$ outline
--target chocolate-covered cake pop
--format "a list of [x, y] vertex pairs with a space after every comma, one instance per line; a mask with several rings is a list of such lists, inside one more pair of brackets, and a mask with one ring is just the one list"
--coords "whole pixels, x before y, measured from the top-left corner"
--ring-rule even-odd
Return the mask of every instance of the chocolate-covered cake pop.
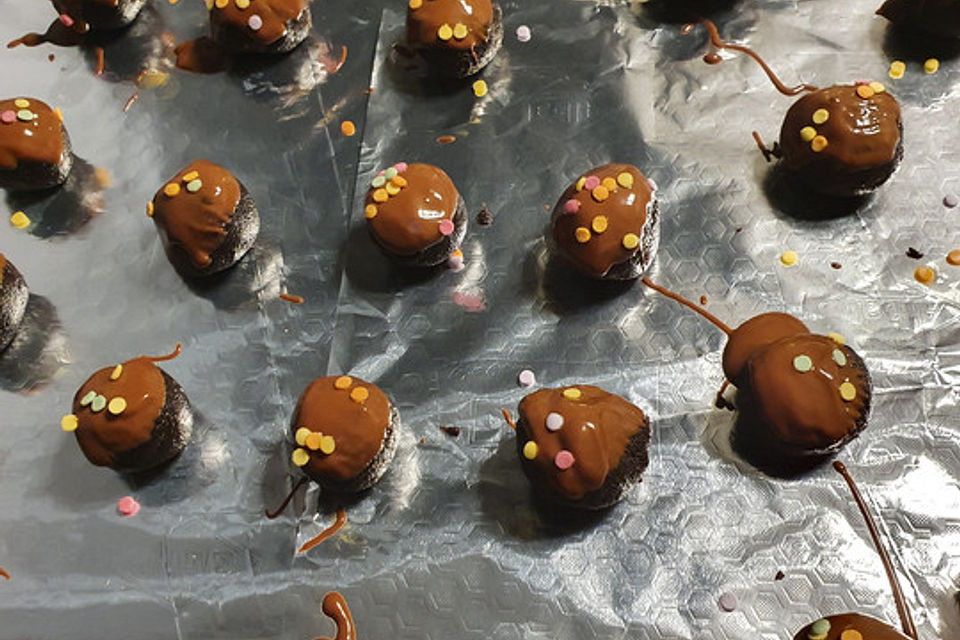
[[35, 98], [19, 98], [0, 100], [0, 187], [10, 190], [36, 190], [49, 188], [62, 184], [69, 174], [73, 162], [70, 141], [59, 109], [52, 109], [45, 103]]
[[0, 353], [4, 350], [13, 340], [23, 320], [29, 297], [29, 292], [25, 280], [15, 266], [0, 252]]
[[307, 0], [205, 0], [210, 13], [211, 38], [228, 53], [284, 53], [292, 50], [306, 38], [311, 28], [311, 15]]
[[565, 190], [554, 209], [552, 216], [552, 237], [559, 252], [575, 267], [589, 277], [600, 279], [623, 280], [637, 278], [648, 268], [656, 253], [659, 241], [659, 215], [656, 197], [656, 185], [635, 167], [625, 164], [608, 164], [589, 170]]
[[764, 449], [767, 455], [787, 463], [814, 462], [835, 452], [859, 434], [866, 427], [872, 395], [872, 385], [866, 365], [859, 355], [836, 334], [826, 336], [813, 334], [799, 319], [784, 313], [765, 313], [752, 318], [733, 330], [705, 310], [644, 278], [643, 282], [651, 288], [692, 309], [726, 333], [729, 339], [723, 353], [723, 369], [727, 381], [736, 387], [741, 427], [756, 446]]
[[90, 29], [99, 30], [118, 29], [126, 26], [134, 21], [146, 3], [146, 0], [53, 0], [53, 5], [60, 14], [60, 20], [64, 25], [82, 34]]
[[949, 37], [960, 37], [960, 0], [887, 0], [876, 12], [896, 24], [914, 28], [937, 35]]
[[207, 276], [235, 265], [255, 243], [260, 227], [259, 215], [252, 197], [243, 185], [229, 171], [206, 160], [196, 160], [182, 169], [161, 188], [147, 206], [147, 215], [153, 218], [162, 238], [168, 257], [177, 270], [188, 276]]
[[352, 376], [333, 376], [314, 379], [301, 395], [292, 419], [291, 432], [296, 445], [292, 455], [293, 463], [302, 469], [307, 476], [325, 489], [339, 493], [356, 493], [372, 487], [386, 471], [395, 453], [397, 441], [396, 433], [400, 426], [399, 413], [382, 391], [374, 385]]
[[409, 0], [406, 20], [407, 42], [411, 49], [420, 54], [433, 72], [442, 77], [464, 78], [477, 73], [493, 59], [501, 47], [503, 35], [502, 14], [500, 7], [489, 0]]
[[80, 387], [74, 398], [72, 412], [60, 419], [63, 431], [74, 432], [81, 450], [91, 463], [98, 466], [107, 466], [119, 472], [130, 473], [152, 469], [167, 462], [180, 453], [190, 439], [194, 419], [188, 399], [179, 384], [154, 363], [171, 359], [179, 353], [179, 344], [177, 350], [168, 356], [157, 358], [144, 356], [97, 371]]
[[517, 450], [524, 470], [537, 490], [543, 492], [555, 501], [568, 506], [587, 509], [598, 509], [617, 503], [641, 477], [648, 464], [647, 449], [650, 436], [648, 419], [640, 409], [622, 398], [594, 386], [577, 385], [563, 388], [539, 390], [524, 397], [519, 404], [519, 419], [516, 425]]
[[364, 214], [371, 235], [384, 252], [401, 264], [412, 266], [434, 266], [448, 259], [459, 247], [466, 233], [467, 217], [465, 203], [445, 171], [431, 165], [418, 163], [408, 164], [401, 162], [379, 173], [372, 182], [364, 200]]

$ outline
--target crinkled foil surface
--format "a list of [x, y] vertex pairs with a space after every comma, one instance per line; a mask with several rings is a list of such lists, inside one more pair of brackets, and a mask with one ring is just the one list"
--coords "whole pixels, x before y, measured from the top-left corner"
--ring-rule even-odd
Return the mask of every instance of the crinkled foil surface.
[[[13, 578], [0, 583], [0, 639], [307, 639], [333, 632], [318, 603], [328, 589], [345, 593], [362, 639], [785, 639], [820, 615], [856, 610], [896, 623], [891, 592], [864, 525], [841, 480], [827, 465], [797, 479], [768, 478], [740, 459], [728, 444], [733, 414], [713, 408], [724, 336], [700, 318], [638, 285], [612, 291], [567, 278], [550, 258], [542, 235], [560, 190], [589, 167], [611, 161], [633, 162], [659, 184], [663, 240], [651, 276], [733, 324], [770, 309], [797, 314], [817, 332], [838, 331], [865, 357], [876, 385], [869, 428], [841, 453], [877, 514], [923, 638], [958, 638], [960, 614], [952, 598], [960, 578], [960, 272], [942, 261], [958, 245], [956, 214], [939, 204], [945, 192], [960, 190], [957, 130], [959, 63], [945, 58], [937, 75], [924, 75], [915, 57], [899, 82], [885, 76], [890, 59], [905, 55], [874, 10], [880, 0], [745, 0], [715, 15], [724, 36], [755, 46], [784, 77], [822, 85], [862, 78], [883, 80], [903, 103], [906, 152], [901, 171], [857, 212], [824, 220], [796, 213], [763, 188], [769, 170], [749, 134], [754, 128], [770, 143], [791, 100], [778, 95], [754, 63], [736, 54], [715, 68], [701, 62], [707, 37], [658, 22], [648, 6], [563, 0], [506, 0], [504, 49], [483, 77], [491, 90], [479, 100], [467, 84], [440, 88], [422, 80], [391, 50], [403, 31], [403, 2], [317, 0], [310, 42], [272, 64], [246, 60], [217, 75], [172, 74], [160, 88], [137, 87], [132, 80], [143, 65], [159, 65], [173, 43], [201, 35], [207, 18], [201, 2], [155, 2], [129, 35], [106, 46], [106, 74], [94, 77], [92, 49], [45, 47], [0, 50], [0, 95], [33, 95], [62, 108], [80, 162], [67, 189], [38, 198], [4, 198], [0, 214], [24, 209], [34, 223], [25, 231], [0, 222], [0, 249], [23, 271], [32, 291], [29, 333], [0, 363], [0, 566]], [[499, 409], [517, 410], [519, 370], [535, 370], [540, 385], [596, 383], [642, 406], [653, 419], [649, 470], [624, 503], [593, 519], [535, 509]], [[262, 510], [277, 506], [299, 474], [288, 462], [287, 428], [298, 394], [313, 377], [344, 372], [376, 382], [397, 402], [404, 424], [398, 456], [384, 481], [350, 507], [343, 532], [302, 556], [294, 549], [334, 520], [315, 488], [301, 492], [283, 518], [267, 521]], [[57, 422], [91, 371], [142, 354], [165, 354], [179, 341], [184, 355], [162, 366], [181, 383], [200, 416], [193, 443], [172, 466], [151, 478], [128, 479], [89, 464]], [[143, 205], [171, 174], [197, 156], [231, 167], [259, 203], [264, 228], [256, 249], [224, 280], [208, 287], [188, 286], [169, 265]], [[473, 214], [485, 203], [495, 217], [489, 228], [471, 223], [464, 249], [466, 269], [411, 276], [392, 269], [367, 238], [358, 204], [375, 171], [400, 160], [432, 162], [450, 173]], [[54, 14], [45, 2], [1, 1], [2, 42], [45, 27]], [[928, 289], [913, 281], [912, 245], [939, 274]], [[116, 500], [132, 494], [144, 508], [132, 519], [116, 515]], [[737, 610], [722, 613], [716, 599], [727, 591], [737, 596]], [[786, 248], [798, 252], [799, 264], [787, 270], [777, 259]], [[111, 172], [109, 188], [97, 188], [94, 166]], [[282, 290], [305, 297], [299, 307], [277, 299]], [[343, 119], [357, 122], [355, 138], [339, 133]], [[530, 26], [533, 40], [519, 43], [514, 30]], [[457, 438], [441, 433], [440, 424], [462, 427]]]

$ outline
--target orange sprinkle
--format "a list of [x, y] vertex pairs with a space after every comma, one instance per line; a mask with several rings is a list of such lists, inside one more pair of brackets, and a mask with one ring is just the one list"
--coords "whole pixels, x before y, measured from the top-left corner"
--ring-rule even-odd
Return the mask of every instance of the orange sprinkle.
[[369, 397], [369, 393], [367, 389], [362, 387], [355, 387], [350, 393], [350, 397], [354, 402], [361, 403], [365, 401]]
[[53, 109], [53, 113], [58, 120], [63, 121], [63, 115], [59, 107]]
[[377, 216], [378, 211], [376, 205], [372, 204], [368, 204], [365, 208], [364, 214], [367, 219], [371, 219]]
[[148, 201], [146, 205], [146, 213], [148, 217], [153, 217], [154, 213], [154, 205], [152, 201]]
[[612, 177], [604, 178], [601, 184], [610, 192], [616, 191], [617, 187], [617, 182]]
[[388, 192], [384, 189], [378, 189], [374, 191], [373, 196], [374, 201], [380, 203], [386, 202], [389, 198]]
[[322, 433], [312, 432], [306, 436], [305, 440], [305, 444], [307, 448], [313, 451], [319, 450], [321, 445], [322, 439]]
[[175, 183], [168, 183], [164, 188], [164, 194], [170, 197], [174, 197], [180, 193], [180, 188], [179, 184]]
[[112, 182], [112, 177], [108, 169], [97, 167], [94, 172], [94, 176], [98, 186], [102, 189], [108, 188]]
[[914, 275], [915, 279], [922, 284], [929, 285], [935, 280], [935, 272], [931, 268], [924, 266], [915, 268]]
[[353, 382], [351, 376], [340, 376], [335, 380], [334, 385], [336, 389], [341, 390], [345, 390], [351, 387]]
[[859, 85], [856, 90], [857, 94], [864, 99], [868, 99], [874, 96], [875, 92], [873, 88], [868, 85]]
[[960, 250], [954, 250], [949, 252], [946, 258], [947, 263], [953, 266], [960, 266]]
[[437, 138], [436, 141], [439, 144], [448, 144], [456, 141], [456, 137], [452, 135], [445, 135]]
[[580, 243], [586, 243], [590, 241], [591, 235], [590, 231], [585, 227], [580, 226], [575, 231], [575, 236], [576, 240]]
[[356, 133], [356, 129], [354, 124], [351, 120], [347, 120], [341, 123], [341, 130], [342, 134], [348, 137], [352, 136]]

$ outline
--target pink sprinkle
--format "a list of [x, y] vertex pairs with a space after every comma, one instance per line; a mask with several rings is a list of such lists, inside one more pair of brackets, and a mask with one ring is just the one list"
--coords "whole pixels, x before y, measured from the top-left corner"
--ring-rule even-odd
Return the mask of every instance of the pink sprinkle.
[[536, 384], [536, 378], [534, 372], [528, 369], [524, 369], [519, 373], [518, 378], [518, 383], [523, 387], [531, 387]]
[[448, 259], [447, 263], [449, 268], [453, 271], [457, 272], [461, 271], [464, 267], [464, 260], [462, 255], [451, 255]]
[[481, 312], [485, 310], [484, 302], [482, 297], [476, 294], [459, 292], [454, 292], [452, 298], [454, 302], [469, 312]]
[[564, 205], [564, 209], [565, 213], [569, 214], [573, 214], [578, 212], [581, 205], [580, 201], [572, 198], [566, 201]]
[[590, 175], [586, 179], [584, 185], [586, 189], [591, 191], [600, 185], [600, 181], [598, 177]]
[[438, 224], [438, 228], [440, 233], [445, 236], [448, 236], [452, 234], [454, 230], [454, 225], [452, 221], [448, 219], [443, 219]]
[[561, 470], [569, 469], [574, 463], [575, 459], [572, 453], [567, 450], [560, 450], [555, 457], [555, 465]]
[[406, 171], [408, 168], [408, 164], [404, 162], [399, 162], [394, 165], [394, 167], [398, 173], [402, 173]]
[[854, 83], [855, 86], [868, 85], [870, 81], [864, 80], [856, 80]]
[[64, 26], [69, 27], [73, 26], [74, 22], [73, 18], [66, 14], [59, 14], [59, 20]]
[[378, 170], [377, 176], [384, 176], [385, 174], [385, 170], [380, 170], [379, 172]]
[[248, 21], [248, 25], [251, 30], [258, 31], [263, 25], [262, 19], [259, 15], [253, 14], [255, 15], [251, 15]]
[[657, 191], [658, 187], [656, 182], [653, 179], [647, 178], [647, 182], [649, 187], [652, 191]]
[[522, 25], [517, 28], [516, 32], [516, 36], [519, 42], [528, 42], [532, 36], [531, 30], [527, 25]]
[[11, 110], [3, 111], [0, 115], [0, 121], [6, 124], [10, 124], [16, 121], [16, 113]]
[[719, 597], [718, 602], [721, 609], [726, 612], [733, 612], [737, 607], [737, 600], [733, 593], [725, 592]]
[[547, 415], [545, 422], [545, 425], [548, 431], [555, 432], [562, 428], [564, 423], [564, 419], [562, 415], [556, 412], [552, 412]]
[[119, 514], [124, 517], [130, 517], [136, 515], [139, 511], [141, 507], [139, 503], [134, 498], [129, 496], [126, 496], [118, 500], [116, 507]]

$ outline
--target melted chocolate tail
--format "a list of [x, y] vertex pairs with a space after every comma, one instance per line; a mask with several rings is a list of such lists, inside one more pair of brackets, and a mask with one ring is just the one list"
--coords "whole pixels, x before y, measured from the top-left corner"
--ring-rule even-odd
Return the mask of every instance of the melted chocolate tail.
[[304, 477], [297, 483], [295, 485], [279, 507], [273, 511], [265, 510], [265, 517], [268, 519], [275, 519], [284, 512], [287, 507], [298, 490], [304, 485], [308, 478]]
[[663, 295], [691, 309], [703, 317], [722, 331], [729, 336], [733, 332], [728, 326], [713, 315], [677, 294], [660, 286], [655, 284], [646, 277], [640, 279], [645, 285]]
[[161, 356], [143, 356], [152, 362], [159, 362], [172, 360], [179, 356], [182, 350], [182, 344], [177, 342], [175, 349], [171, 353]]
[[865, 521], [876, 549], [880, 556], [889, 580], [903, 628], [904, 634], [915, 640], [918, 640], [917, 632], [899, 582], [894, 571], [886, 548], [881, 544], [878, 531], [874, 521], [855, 483], [842, 462], [836, 460], [832, 466], [844, 478], [852, 493], [855, 501]]

